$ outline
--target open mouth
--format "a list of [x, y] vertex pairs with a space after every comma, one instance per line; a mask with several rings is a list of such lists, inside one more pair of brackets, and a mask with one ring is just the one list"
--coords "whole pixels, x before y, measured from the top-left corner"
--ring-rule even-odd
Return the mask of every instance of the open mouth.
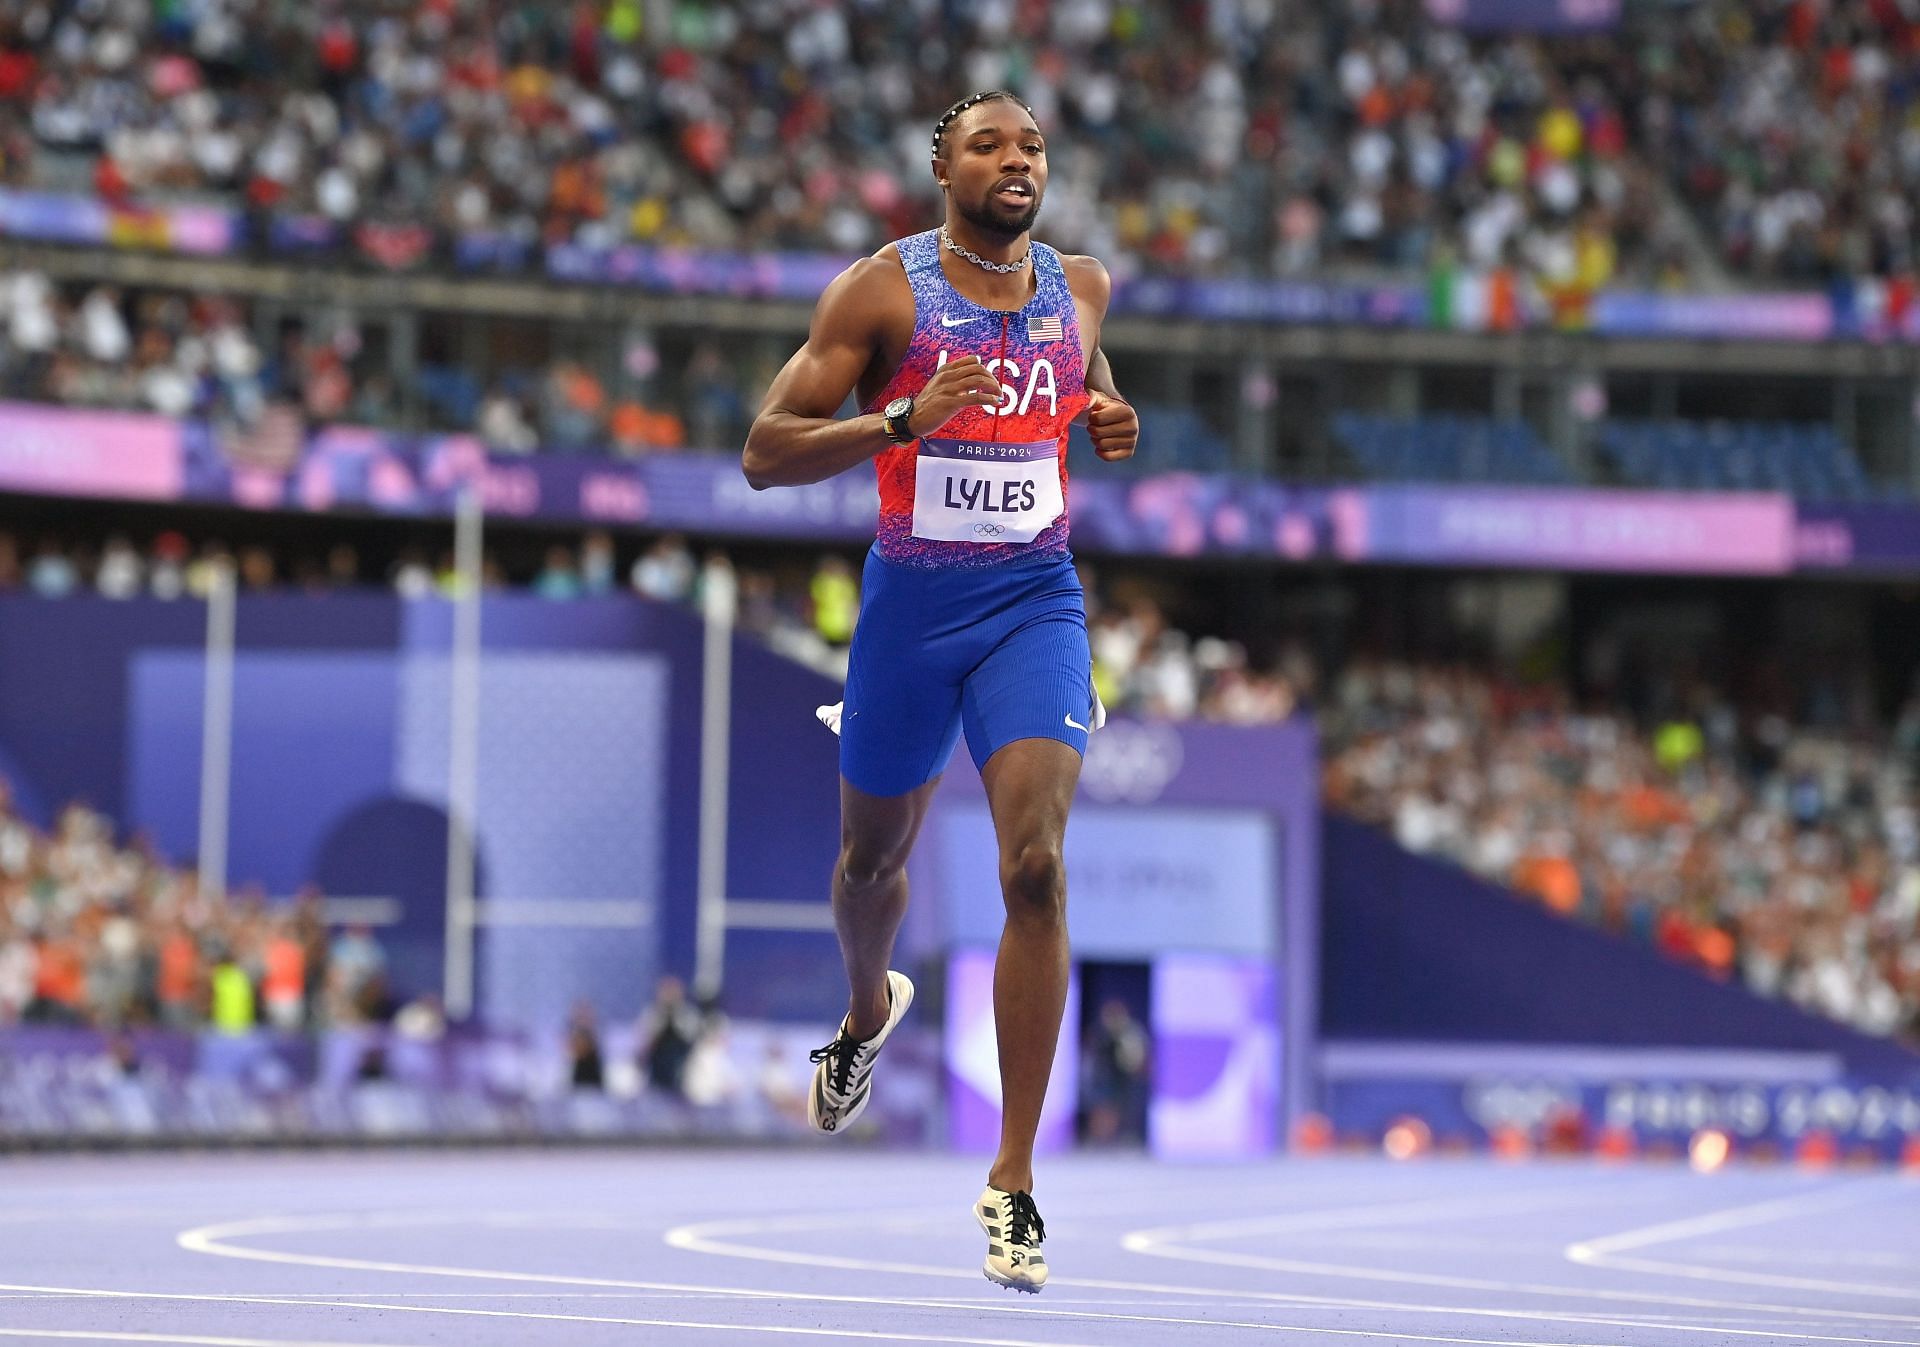
[[993, 194], [996, 200], [1013, 207], [1023, 208], [1034, 200], [1034, 188], [1027, 179], [1014, 178], [1005, 180], [997, 186]]

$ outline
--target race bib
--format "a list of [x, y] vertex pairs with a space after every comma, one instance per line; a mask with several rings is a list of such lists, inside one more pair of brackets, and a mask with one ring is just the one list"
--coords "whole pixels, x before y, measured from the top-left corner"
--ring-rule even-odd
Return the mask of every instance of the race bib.
[[978, 543], [1024, 543], [1034, 541], [1065, 509], [1060, 480], [1058, 440], [1018, 443], [922, 438], [917, 457], [912, 536], [929, 540]]

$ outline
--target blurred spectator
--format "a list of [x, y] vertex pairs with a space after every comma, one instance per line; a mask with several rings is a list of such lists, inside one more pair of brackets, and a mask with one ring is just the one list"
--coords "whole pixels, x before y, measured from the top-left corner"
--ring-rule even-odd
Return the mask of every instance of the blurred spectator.
[[117, 599], [130, 599], [140, 594], [144, 587], [143, 564], [138, 553], [124, 536], [115, 535], [107, 540], [95, 572], [94, 586], [102, 596]]
[[445, 1037], [447, 1028], [444, 1011], [439, 997], [431, 993], [423, 993], [410, 1001], [396, 1012], [392, 1023], [395, 1034], [402, 1039], [415, 1044], [434, 1044]]
[[843, 556], [830, 554], [822, 559], [809, 585], [809, 595], [814, 632], [831, 647], [845, 647], [851, 642], [859, 607], [859, 581], [852, 567]]
[[706, 1108], [718, 1107], [734, 1102], [742, 1093], [742, 1080], [732, 1054], [730, 1033], [725, 1016], [710, 1012], [703, 1016], [701, 1027], [687, 1059], [682, 1078], [682, 1092], [689, 1103]]
[[1102, 1004], [1099, 1017], [1088, 1033], [1083, 1049], [1082, 1140], [1092, 1144], [1144, 1144], [1146, 1136], [1150, 1057], [1150, 1037], [1123, 1000], [1112, 997]]
[[272, 921], [261, 950], [261, 995], [268, 1024], [284, 1031], [304, 1028], [306, 1013], [306, 950], [295, 929], [291, 918], [281, 917]]
[[590, 1004], [583, 1002], [575, 1005], [569, 1020], [568, 1036], [569, 1080], [574, 1089], [602, 1090], [606, 1083], [595, 1013]]
[[29, 564], [27, 572], [27, 584], [34, 594], [43, 598], [64, 598], [74, 593], [79, 585], [79, 572], [72, 558], [52, 539], [44, 540]]
[[388, 996], [385, 955], [367, 925], [351, 925], [335, 939], [329, 952], [329, 972], [327, 991], [329, 1021], [338, 1025], [383, 1020]]
[[581, 547], [579, 565], [581, 590], [586, 595], [600, 597], [612, 593], [616, 587], [616, 554], [612, 538], [604, 530], [592, 530], [584, 537]]
[[580, 576], [576, 568], [572, 551], [563, 545], [556, 545], [547, 549], [545, 564], [535, 580], [533, 587], [536, 594], [547, 599], [568, 600], [580, 597], [583, 591]]
[[651, 544], [633, 566], [630, 579], [634, 589], [643, 596], [663, 602], [683, 602], [689, 600], [693, 591], [696, 564], [684, 538], [668, 533]]
[[192, 550], [189, 543], [180, 533], [169, 531], [159, 535], [152, 544], [148, 581], [149, 589], [153, 596], [164, 599], [178, 599], [186, 593], [186, 564]]
[[663, 975], [657, 981], [652, 1001], [642, 1013], [636, 1032], [642, 1071], [649, 1088], [674, 1097], [684, 1097], [684, 1080], [688, 1062], [701, 1031], [701, 1015], [686, 998], [684, 984], [673, 975]]
[[747, 406], [735, 371], [715, 343], [706, 342], [695, 349], [684, 371], [686, 418], [686, 436], [693, 444], [706, 448], [732, 448], [743, 443], [749, 418]]
[[228, 1035], [245, 1035], [255, 1029], [257, 1013], [256, 993], [253, 976], [240, 962], [237, 952], [225, 949], [213, 962], [210, 972], [210, 1025], [216, 1032]]
[[474, 428], [483, 443], [493, 451], [522, 454], [533, 452], [539, 445], [538, 432], [528, 420], [524, 408], [518, 399], [499, 388], [489, 392], [480, 405]]

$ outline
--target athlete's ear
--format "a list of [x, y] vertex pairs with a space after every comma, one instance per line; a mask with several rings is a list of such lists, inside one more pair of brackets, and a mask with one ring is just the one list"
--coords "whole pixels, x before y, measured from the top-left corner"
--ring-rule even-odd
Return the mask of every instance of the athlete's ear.
[[932, 161], [932, 168], [938, 186], [943, 190], [947, 189], [949, 185], [945, 172], [945, 160], [936, 156]]

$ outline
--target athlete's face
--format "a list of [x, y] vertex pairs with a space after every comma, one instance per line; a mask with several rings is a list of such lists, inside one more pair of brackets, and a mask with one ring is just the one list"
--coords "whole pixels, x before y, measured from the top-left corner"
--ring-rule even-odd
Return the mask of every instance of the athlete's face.
[[1044, 140], [1028, 113], [1016, 103], [1002, 100], [979, 104], [961, 114], [948, 128], [946, 157], [934, 160], [935, 173], [944, 183], [957, 213], [972, 225], [990, 234], [1013, 240], [1030, 229], [1036, 219], [1046, 185], [1047, 172]]

